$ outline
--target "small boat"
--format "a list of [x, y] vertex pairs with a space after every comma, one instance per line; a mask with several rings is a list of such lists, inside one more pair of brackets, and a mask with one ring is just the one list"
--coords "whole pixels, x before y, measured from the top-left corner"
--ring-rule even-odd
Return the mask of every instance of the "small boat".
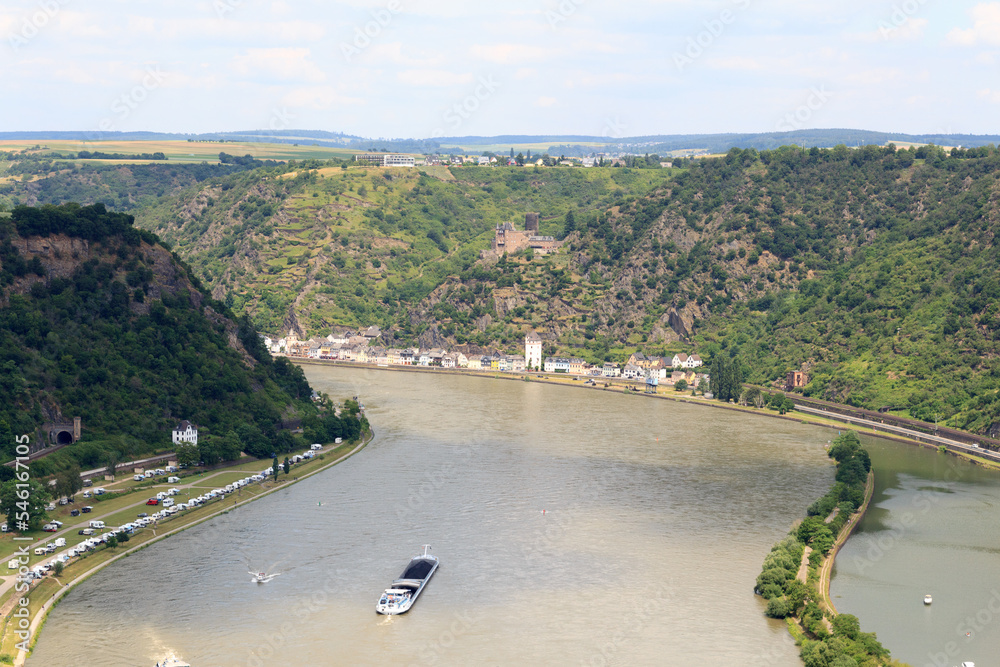
[[261, 584], [266, 583], [278, 576], [280, 576], [280, 573], [275, 573], [259, 572], [247, 571], [252, 576], [251, 583], [257, 583]]
[[923, 599], [923, 603], [926, 605], [931, 605], [933, 601], [932, 597], [930, 594], [926, 594]]
[[163, 661], [156, 664], [156, 667], [192, 667], [189, 663], [183, 661], [173, 656], [171, 656]]
[[385, 590], [376, 606], [377, 613], [385, 615], [404, 614], [410, 609], [439, 565], [439, 558], [428, 553], [430, 545], [424, 545], [424, 553], [411, 559], [400, 577], [393, 581], [391, 587]]

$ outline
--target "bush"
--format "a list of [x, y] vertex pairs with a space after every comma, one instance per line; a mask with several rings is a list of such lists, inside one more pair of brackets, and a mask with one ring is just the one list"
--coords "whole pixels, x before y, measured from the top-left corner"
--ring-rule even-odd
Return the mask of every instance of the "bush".
[[789, 608], [788, 601], [782, 597], [777, 597], [769, 599], [765, 613], [768, 617], [777, 619], [784, 618], [789, 615]]

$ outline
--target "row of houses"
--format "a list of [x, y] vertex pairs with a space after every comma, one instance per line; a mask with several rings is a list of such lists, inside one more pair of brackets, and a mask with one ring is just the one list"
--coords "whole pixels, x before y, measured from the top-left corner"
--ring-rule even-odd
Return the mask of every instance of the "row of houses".
[[698, 386], [708, 377], [694, 371], [704, 364], [698, 355], [677, 354], [672, 357], [649, 356], [639, 352], [633, 353], [623, 367], [615, 363], [591, 364], [580, 358], [542, 357], [542, 339], [533, 331], [525, 335], [525, 354], [508, 354], [498, 351], [485, 354], [469, 354], [437, 348], [390, 348], [377, 345], [382, 333], [376, 325], [365, 329], [336, 329], [328, 337], [299, 340], [293, 331], [284, 338], [275, 339], [263, 337], [265, 345], [273, 354], [309, 359], [351, 362], [381, 366], [412, 366], [504, 372], [540, 371], [593, 378], [618, 378], [653, 381], [663, 381], [667, 384], [676, 384], [683, 380], [690, 386]]

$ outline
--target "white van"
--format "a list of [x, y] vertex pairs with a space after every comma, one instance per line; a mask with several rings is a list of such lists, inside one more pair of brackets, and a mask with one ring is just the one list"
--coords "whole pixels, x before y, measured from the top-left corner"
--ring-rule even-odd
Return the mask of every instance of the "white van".
[[56, 547], [64, 547], [66, 544], [66, 539], [61, 537], [55, 540], [54, 543]]
[[168, 508], [174, 505], [174, 501], [172, 498], [168, 498], [163, 501], [163, 504], [164, 508]]
[[180, 480], [180, 478], [176, 476], [170, 476], [172, 477], [168, 477], [167, 482], [172, 484], [174, 483], [178, 483]]
[[322, 445], [318, 443], [315, 443], [311, 445], [311, 450], [315, 451], [318, 450], [322, 449]]
[[89, 527], [97, 529], [105, 529], [105, 522], [100, 520], [91, 520], [89, 523]]
[[140, 474], [137, 474], [133, 475], [133, 480], [136, 481], [142, 481], [145, 479], [144, 475]]

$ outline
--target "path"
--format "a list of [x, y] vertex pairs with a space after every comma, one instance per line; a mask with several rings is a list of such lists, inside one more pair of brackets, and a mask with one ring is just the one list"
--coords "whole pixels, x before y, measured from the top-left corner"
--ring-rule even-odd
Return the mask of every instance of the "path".
[[812, 551], [811, 547], [806, 546], [804, 551], [799, 569], [795, 578], [803, 583], [807, 583], [808, 570], [809, 564], [809, 557]]

